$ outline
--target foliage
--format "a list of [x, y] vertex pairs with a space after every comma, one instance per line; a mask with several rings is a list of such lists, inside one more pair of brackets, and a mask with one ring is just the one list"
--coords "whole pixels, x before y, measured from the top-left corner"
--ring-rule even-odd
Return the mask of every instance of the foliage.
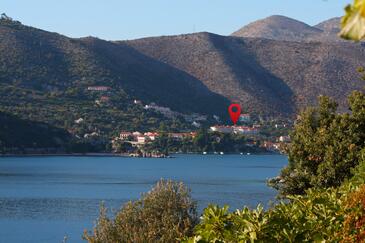
[[221, 208], [214, 205], [209, 205], [204, 211], [203, 215], [202, 215], [200, 224], [196, 226], [195, 231], [195, 237], [194, 237], [186, 241], [193, 242], [240, 242], [253, 241], [263, 237], [260, 235], [266, 226], [267, 222], [267, 218], [261, 206], [259, 206], [254, 210], [250, 210], [246, 207], [242, 210], [238, 210], [233, 213], [228, 213], [228, 206]]
[[306, 195], [290, 196], [289, 195], [290, 203], [286, 203], [282, 202], [268, 212], [269, 216], [268, 230], [267, 235], [279, 242], [306, 242], [310, 241], [321, 242], [325, 241], [332, 242], [337, 241], [338, 237], [335, 233], [341, 229], [344, 215], [342, 208], [342, 202], [345, 194], [341, 194], [338, 189], [315, 190], [309, 189]]
[[126, 153], [133, 152], [135, 148], [133, 148], [133, 145], [129, 142], [123, 141], [117, 140], [119, 141], [115, 141], [113, 145], [114, 147], [114, 152], [119, 153]]
[[250, 147], [246, 145], [248, 138], [243, 135], [237, 134], [227, 134], [215, 132], [209, 132], [203, 128], [198, 131], [196, 136], [192, 141], [195, 148], [200, 152], [221, 152], [219, 151], [226, 152], [260, 152], [260, 149], [257, 147]]
[[269, 184], [278, 189], [281, 195], [300, 194], [304, 194], [306, 189], [314, 187], [317, 188], [339, 187], [344, 180], [349, 178], [353, 175], [352, 170], [358, 163], [361, 155], [360, 151], [365, 147], [365, 93], [358, 91], [354, 91], [349, 97], [349, 104], [352, 114], [336, 114], [337, 104], [327, 97], [320, 97], [319, 107], [315, 108], [309, 108], [302, 112], [291, 134], [292, 141], [288, 151], [289, 161], [288, 167], [283, 169], [280, 176], [269, 181]]
[[191, 198], [189, 189], [181, 183], [174, 182], [170, 181], [160, 180], [152, 190], [146, 194], [142, 195], [142, 198], [136, 201], [127, 203], [117, 214], [113, 220], [107, 217], [106, 209], [102, 207], [98, 221], [92, 233], [84, 232], [84, 239], [94, 243], [98, 242], [103, 243], [114, 242], [176, 242], [183, 237], [192, 235], [192, 231], [197, 222], [196, 204]]
[[196, 226], [194, 236], [186, 239], [186, 242], [198, 242], [202, 243], [207, 242], [364, 242], [365, 234], [365, 149], [361, 153], [359, 164], [353, 171], [354, 176], [337, 188], [317, 189], [319, 188], [308, 189], [304, 195], [293, 195], [286, 197], [286, 199], [264, 211], [260, 205], [255, 209], [251, 210], [247, 208], [233, 212], [229, 212], [227, 206], [221, 208], [211, 205], [205, 209], [200, 223]]
[[352, 40], [359, 41], [365, 38], [365, 0], [354, 0], [354, 3], [351, 5], [349, 5], [345, 8], [346, 14], [342, 19], [342, 30], [340, 34], [343, 38]]
[[181, 139], [175, 139], [167, 134], [166, 132], [160, 132], [160, 135], [151, 143], [146, 145], [144, 149], [147, 151], [151, 151], [156, 152], [167, 154], [170, 152], [215, 152], [224, 152], [228, 153], [247, 152], [253, 153], [266, 152], [266, 150], [257, 146], [247, 146], [248, 138], [242, 135], [236, 134], [226, 134], [215, 132], [210, 132], [204, 128], [200, 128], [194, 138], [190, 137], [186, 137]]
[[5, 153], [8, 152], [26, 152], [25, 149], [35, 149], [42, 148], [57, 149], [64, 148], [67, 143], [71, 138], [71, 135], [66, 131], [62, 129], [51, 126], [45, 123], [29, 121], [18, 118], [20, 117], [15, 116], [5, 113], [0, 112], [0, 123], [1, 127], [0, 132], [0, 151]]
[[261, 206], [253, 210], [246, 208], [229, 213], [227, 207], [219, 208], [215, 206], [210, 206], [205, 210], [200, 223], [195, 229], [195, 236], [189, 239], [190, 242], [306, 242], [339, 241], [339, 236], [335, 233], [340, 231], [344, 219], [342, 207], [343, 194], [339, 193], [337, 189], [328, 189], [326, 190], [309, 190], [307, 195], [303, 196], [293, 196], [289, 198], [290, 202], [282, 202], [265, 212]]
[[342, 242], [365, 242], [365, 185], [363, 184], [359, 189], [351, 193], [348, 197], [344, 204], [344, 208], [347, 213], [343, 226], [342, 230], [340, 231], [340, 235], [342, 239]]
[[347, 182], [345, 183], [348, 183], [354, 186], [359, 186], [363, 184], [365, 184], [365, 147], [361, 152], [359, 158], [359, 165], [352, 169], [352, 174], [354, 174], [354, 176]]

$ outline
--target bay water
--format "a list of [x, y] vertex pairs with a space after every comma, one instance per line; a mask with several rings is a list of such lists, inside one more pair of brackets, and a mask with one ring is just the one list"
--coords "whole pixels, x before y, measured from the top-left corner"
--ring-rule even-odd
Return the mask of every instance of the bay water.
[[221, 206], [228, 204], [232, 210], [245, 206], [254, 207], [259, 203], [267, 206], [269, 202], [275, 200], [276, 192], [265, 184], [268, 178], [276, 176], [287, 163], [287, 157], [282, 155], [174, 155], [173, 158], [139, 158], [117, 157], [83, 157], [61, 156], [29, 157], [0, 157], [0, 242], [61, 242], [65, 239], [69, 242], [82, 242], [81, 236], [84, 229], [91, 230], [98, 215], [100, 203], [102, 202], [115, 213], [126, 201], [138, 199], [142, 193], [149, 191], [156, 182], [161, 178], [181, 181], [191, 188], [193, 197], [198, 203], [199, 213], [210, 203], [217, 204]]

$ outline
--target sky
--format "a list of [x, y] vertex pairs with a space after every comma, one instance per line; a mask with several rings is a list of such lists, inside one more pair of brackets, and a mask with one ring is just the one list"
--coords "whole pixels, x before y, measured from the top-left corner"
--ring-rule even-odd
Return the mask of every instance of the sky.
[[70, 37], [78, 37], [93, 36], [108, 40], [120, 40], [141, 38], [152, 36], [171, 35], [206, 31], [227, 36], [250, 22], [276, 14], [283, 15], [302, 21], [308, 24], [313, 25], [329, 18], [343, 16], [343, 9], [352, 0], [0, 0], [0, 13], [5, 13], [14, 19], [21, 21], [23, 24], [66, 35]]

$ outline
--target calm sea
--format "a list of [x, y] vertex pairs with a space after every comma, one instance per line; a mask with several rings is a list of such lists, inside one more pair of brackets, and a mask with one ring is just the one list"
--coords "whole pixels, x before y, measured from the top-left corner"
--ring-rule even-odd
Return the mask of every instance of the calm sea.
[[266, 205], [275, 198], [275, 191], [266, 186], [266, 179], [277, 175], [282, 167], [287, 164], [287, 157], [279, 155], [178, 155], [174, 158], [168, 159], [154, 159], [107, 157], [12, 157], [0, 158], [0, 242], [62, 242], [67, 235], [67, 242], [82, 242], [81, 236], [84, 229], [91, 229], [97, 217], [100, 203], [104, 201], [107, 207], [117, 211], [124, 202], [139, 198], [140, 194], [149, 190], [160, 178], [171, 179], [182, 181], [192, 189], [193, 198], [197, 200], [200, 211], [210, 203], [222, 205], [229, 204], [232, 209], [241, 208], [245, 205], [254, 206], [259, 203]]

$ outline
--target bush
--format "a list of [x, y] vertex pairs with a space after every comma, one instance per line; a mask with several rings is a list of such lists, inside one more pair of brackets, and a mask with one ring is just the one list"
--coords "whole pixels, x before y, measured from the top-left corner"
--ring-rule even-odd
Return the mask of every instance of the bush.
[[268, 219], [261, 206], [259, 206], [254, 210], [250, 210], [246, 207], [242, 210], [238, 210], [233, 213], [228, 213], [228, 206], [221, 208], [214, 205], [210, 205], [204, 211], [203, 215], [202, 215], [200, 224], [195, 229], [196, 236], [186, 240], [186, 242], [241, 242], [254, 241], [260, 239], [264, 239], [265, 229]]
[[339, 239], [336, 233], [341, 229], [344, 217], [344, 214], [342, 208], [342, 203], [347, 193], [342, 193], [337, 189], [315, 190], [309, 189], [306, 196], [289, 196], [290, 203], [286, 203], [282, 202], [272, 209], [268, 211], [268, 221], [266, 234], [272, 241], [283, 242], [337, 242]]
[[177, 242], [184, 237], [192, 235], [194, 226], [197, 224], [198, 220], [196, 209], [196, 203], [192, 200], [189, 189], [181, 183], [170, 181], [160, 180], [150, 192], [143, 194], [141, 199], [133, 202], [129, 202], [119, 211], [114, 219], [109, 219], [105, 208], [101, 207], [100, 215], [96, 225], [92, 233], [84, 232], [83, 238], [90, 242], [96, 243], [121, 242]]
[[261, 206], [253, 210], [246, 208], [230, 213], [228, 211], [228, 207], [219, 208], [215, 206], [210, 206], [205, 210], [200, 223], [195, 229], [196, 235], [186, 242], [288, 242], [319, 242], [326, 241], [331, 242], [340, 240], [337, 232], [341, 231], [344, 215], [341, 206], [345, 194], [341, 194], [337, 189], [328, 189], [326, 190], [309, 190], [307, 196], [294, 196], [290, 197], [290, 202], [282, 202], [265, 212]]

